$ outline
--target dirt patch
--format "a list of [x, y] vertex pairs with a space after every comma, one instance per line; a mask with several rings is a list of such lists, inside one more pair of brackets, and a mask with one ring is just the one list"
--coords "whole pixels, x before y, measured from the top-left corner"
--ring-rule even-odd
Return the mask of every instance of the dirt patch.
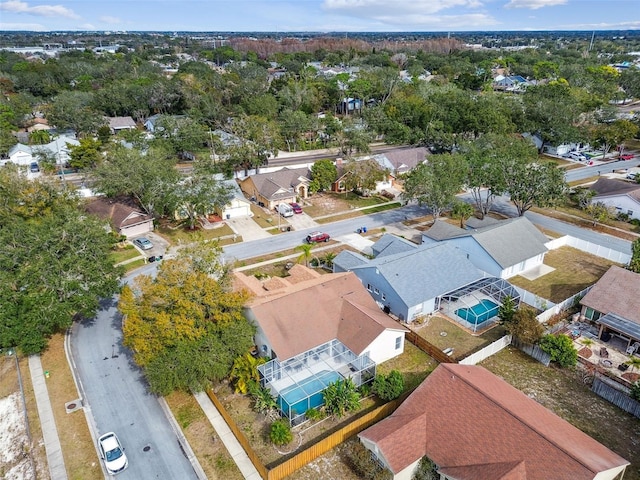
[[627, 380], [632, 384], [640, 380], [640, 373], [626, 372], [621, 375], [621, 377]]
[[625, 479], [640, 479], [640, 457], [637, 453], [640, 449], [640, 420], [627, 413], [593, 393], [582, 380], [582, 370], [578, 368], [560, 369], [552, 367], [546, 367], [520, 351], [510, 347], [485, 360], [480, 364], [590, 436], [631, 462], [625, 474]]
[[587, 347], [584, 347], [578, 351], [578, 356], [579, 354], [582, 358], [589, 359], [593, 354], [593, 353], [591, 349]]

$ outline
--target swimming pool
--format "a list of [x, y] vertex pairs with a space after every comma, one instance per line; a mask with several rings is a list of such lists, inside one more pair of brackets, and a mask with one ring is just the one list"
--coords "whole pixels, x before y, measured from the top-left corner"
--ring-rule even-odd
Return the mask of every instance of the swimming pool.
[[286, 414], [289, 418], [304, 414], [309, 409], [318, 407], [324, 404], [323, 391], [329, 384], [342, 379], [341, 375], [335, 371], [323, 370], [323, 371], [311, 377], [309, 377], [293, 385], [282, 390], [278, 398], [278, 405], [282, 412]]
[[497, 316], [499, 308], [499, 305], [488, 299], [482, 299], [479, 303], [469, 308], [460, 308], [455, 311], [456, 315], [470, 323], [477, 325], [483, 323], [493, 317]]

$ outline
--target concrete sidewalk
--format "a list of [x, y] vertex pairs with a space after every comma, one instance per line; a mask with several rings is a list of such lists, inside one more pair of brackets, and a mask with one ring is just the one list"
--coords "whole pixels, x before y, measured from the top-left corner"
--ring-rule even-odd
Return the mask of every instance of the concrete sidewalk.
[[205, 392], [199, 392], [194, 395], [217, 434], [220, 438], [240, 470], [245, 479], [256, 480], [260, 480], [261, 477], [244, 450], [235, 437], [215, 406]]
[[67, 475], [56, 425], [46, 383], [46, 379], [43, 371], [40, 357], [35, 355], [29, 356], [29, 367], [34, 390], [38, 413], [43, 434], [44, 443], [51, 480], [67, 480]]

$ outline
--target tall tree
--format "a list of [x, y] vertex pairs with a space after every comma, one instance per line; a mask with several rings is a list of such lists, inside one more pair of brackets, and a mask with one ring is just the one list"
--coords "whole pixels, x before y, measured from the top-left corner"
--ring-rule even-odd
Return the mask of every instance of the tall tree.
[[0, 348], [18, 347], [24, 354], [38, 353], [46, 347], [48, 339], [53, 333], [65, 331], [78, 317], [91, 317], [96, 313], [101, 298], [109, 297], [117, 291], [120, 271], [113, 266], [108, 254], [112, 245], [112, 238], [105, 230], [102, 222], [81, 212], [74, 195], [59, 188], [56, 183], [43, 180], [28, 180], [13, 169], [6, 167], [0, 170], [0, 196], [3, 200], [0, 209], [0, 241], [3, 246], [0, 250]]
[[628, 264], [628, 269], [636, 273], [640, 273], [640, 239], [636, 239], [632, 244], [632, 254], [629, 265]]
[[330, 190], [333, 183], [337, 178], [337, 168], [334, 162], [330, 159], [324, 159], [316, 162], [312, 165], [311, 170], [312, 181], [309, 188], [313, 192]]
[[175, 207], [175, 211], [181, 216], [185, 216], [187, 220], [189, 228], [194, 229], [196, 225], [198, 218], [220, 210], [233, 198], [233, 189], [222, 181], [218, 180], [215, 176], [199, 174], [195, 172], [193, 175], [178, 182], [172, 190], [171, 196]]
[[454, 203], [457, 193], [461, 192], [466, 172], [466, 163], [463, 157], [457, 154], [430, 155], [428, 163], [421, 164], [407, 174], [404, 187], [405, 191], [404, 195], [406, 200], [416, 200], [430, 209], [434, 219], [439, 217], [445, 209], [449, 208]]
[[344, 186], [347, 191], [356, 191], [366, 193], [375, 189], [376, 183], [383, 180], [387, 177], [388, 173], [381, 167], [379, 163], [372, 159], [365, 159], [363, 160], [349, 160], [344, 167]]
[[552, 205], [563, 197], [567, 191], [567, 187], [564, 177], [564, 172], [553, 162], [540, 163], [536, 162], [526, 163], [515, 161], [506, 169], [506, 184], [511, 200], [517, 208], [518, 215], [521, 216], [534, 205], [544, 207]]
[[191, 389], [200, 390], [207, 387], [211, 382], [227, 377], [231, 371], [234, 359], [246, 353], [252, 344], [254, 329], [241, 313], [247, 298], [246, 294], [233, 292], [227, 288], [225, 278], [215, 278], [193, 261], [193, 256], [185, 256], [181, 254], [174, 260], [168, 260], [161, 265], [156, 277], [143, 276], [137, 277], [134, 288], [124, 287], [120, 298], [119, 309], [126, 317], [123, 329], [125, 344], [133, 349], [136, 362], [144, 368], [152, 391], [164, 395], [176, 389], [187, 390]]
[[116, 144], [103, 161], [99, 163], [93, 172], [96, 190], [110, 197], [125, 195], [134, 197], [142, 208], [149, 214], [153, 215], [157, 213], [174, 213], [166, 211], [176, 205], [171, 195], [175, 186], [181, 178], [179, 173], [175, 168], [176, 160], [167, 151], [154, 147], [142, 154], [139, 150], [129, 149]]

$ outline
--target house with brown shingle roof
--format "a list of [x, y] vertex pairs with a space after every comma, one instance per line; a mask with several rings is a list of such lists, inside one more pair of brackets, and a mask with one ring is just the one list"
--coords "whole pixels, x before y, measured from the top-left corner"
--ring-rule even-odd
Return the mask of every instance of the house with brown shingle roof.
[[255, 199], [255, 201], [269, 209], [275, 209], [280, 203], [293, 203], [297, 201], [297, 197], [304, 198], [308, 198], [309, 185], [311, 181], [309, 168], [302, 168], [292, 169], [285, 167], [282, 169], [274, 172], [251, 175], [240, 181], [240, 186], [243, 192]]
[[153, 217], [141, 211], [135, 206], [131, 200], [125, 198], [115, 199], [111, 199], [104, 197], [96, 197], [87, 202], [85, 206], [85, 211], [109, 222], [110, 226], [121, 235], [131, 238], [140, 235], [153, 231]]
[[602, 276], [585, 296], [580, 300], [581, 308], [581, 314], [589, 320], [596, 322], [599, 326], [599, 338], [607, 341], [614, 335], [627, 342], [627, 348], [632, 347], [636, 342], [640, 342], [640, 275], [631, 271], [614, 265]]
[[132, 130], [137, 128], [136, 123], [131, 116], [126, 116], [122, 117], [107, 117], [109, 128], [112, 134], [116, 134], [123, 130]]
[[[322, 392], [330, 382], [350, 378], [356, 386], [371, 382], [375, 376], [376, 365], [404, 352], [404, 337], [407, 330], [384, 313], [370, 296], [353, 272], [312, 276], [307, 279], [290, 283], [284, 278], [275, 283], [264, 282], [261, 288], [254, 281], [249, 288], [256, 295], [245, 308], [245, 315], [257, 328], [255, 339], [259, 354], [271, 359], [259, 368], [262, 386], [269, 389], [278, 400], [281, 411], [295, 424], [304, 420], [305, 411], [323, 404]], [[300, 278], [303, 272], [296, 272], [294, 276]]]
[[482, 367], [458, 364], [440, 364], [392, 415], [360, 433], [359, 438], [381, 463], [391, 471], [395, 480], [410, 480], [422, 457], [428, 457], [437, 467], [441, 480], [611, 480], [622, 477], [629, 462]]
[[632, 218], [640, 219], [640, 184], [623, 180], [604, 178], [600, 178], [589, 188], [597, 193], [591, 200], [592, 203], [601, 202], [615, 210], [615, 213], [620, 213], [625, 214]]

